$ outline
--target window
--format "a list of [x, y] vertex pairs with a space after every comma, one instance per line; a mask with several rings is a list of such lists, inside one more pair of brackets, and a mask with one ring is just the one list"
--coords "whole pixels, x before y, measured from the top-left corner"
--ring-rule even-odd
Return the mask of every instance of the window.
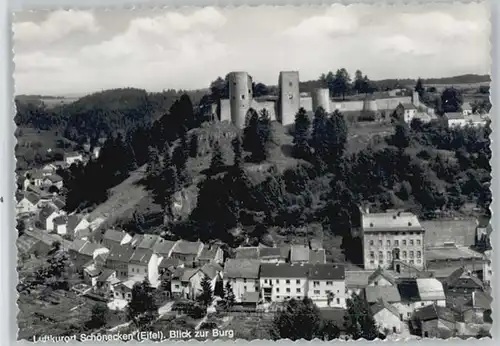
[[400, 320], [404, 319], [403, 318], [403, 314], [401, 312], [400, 314]]
[[320, 282], [318, 281], [314, 281], [313, 283], [314, 287], [316, 287], [320, 285]]
[[379, 239], [379, 246], [383, 246], [383, 240], [381, 239]]
[[410, 251], [410, 252], [409, 255], [410, 253], [410, 258], [414, 258], [414, 251]]
[[407, 314], [408, 319], [409, 318], [411, 317], [411, 313], [409, 311]]
[[178, 289], [181, 287], [177, 284], [176, 286], [175, 284], [175, 288]]
[[276, 289], [277, 294], [278, 293], [280, 292], [280, 291], [278, 287]]
[[417, 263], [421, 264], [421, 260], [419, 259], [418, 258]]
[[374, 245], [374, 241], [372, 240], [370, 240], [369, 243], [370, 246], [373, 246]]
[[296, 284], [300, 284], [301, 282], [301, 280], [296, 280]]
[[423, 301], [421, 304], [422, 308], [424, 305]]
[[381, 251], [379, 251], [378, 255], [380, 260], [384, 259], [383, 258], [383, 252]]
[[395, 246], [399, 246], [399, 240], [395, 240], [394, 243]]
[[410, 260], [410, 264], [414, 264], [414, 260]]
[[279, 284], [279, 280], [277, 278], [276, 280], [276, 284]]
[[421, 258], [421, 251], [417, 251], [417, 258]]
[[419, 239], [417, 239], [417, 245], [421, 245], [421, 240]]
[[244, 277], [243, 282], [246, 283], [247, 281], [246, 277], [245, 279]]
[[242, 101], [243, 100], [245, 99], [245, 95], [242, 94], [241, 97]]
[[289, 293], [290, 293], [290, 288], [286, 288], [286, 292]]
[[337, 304], [340, 304], [340, 298], [335, 299], [337, 300]]
[[387, 251], [387, 257], [386, 255], [387, 259], [389, 259], [391, 258], [391, 252], [389, 251]]
[[408, 252], [404, 251], [402, 253], [403, 258], [406, 258], [407, 257], [407, 253]]
[[247, 292], [247, 286], [244, 286], [244, 292]]
[[289, 85], [291, 88], [293, 85], [293, 84], [290, 80]]
[[134, 272], [134, 268], [131, 268], [131, 271]]
[[147, 273], [147, 268], [144, 268], [144, 273]]
[[391, 246], [391, 241], [389, 240], [387, 240], [387, 246]]
[[371, 259], [370, 264], [372, 264], [373, 266], [374, 262], [373, 259], [372, 261]]
[[301, 293], [301, 289], [299, 288], [297, 288], [296, 291], [296, 293]]
[[408, 245], [407, 244], [406, 240], [402, 240], [402, 245], [404, 246]]
[[372, 251], [370, 251], [370, 258], [374, 258], [374, 252]]
[[266, 280], [265, 278], [264, 283], [267, 284], [268, 282], [267, 278]]
[[397, 333], [397, 330], [395, 326], [393, 326], [392, 331], [393, 329], [393, 333]]
[[333, 285], [333, 282], [332, 281], [328, 281], [327, 280], [326, 285], [329, 286]]
[[410, 246], [413, 246], [414, 245], [414, 241], [412, 238], [410, 241]]
[[317, 295], [319, 295], [320, 294], [320, 290], [314, 290], [314, 294]]
[[258, 285], [259, 284], [259, 280], [255, 280], [255, 285]]
[[290, 280], [286, 280], [286, 284], [290, 284]]

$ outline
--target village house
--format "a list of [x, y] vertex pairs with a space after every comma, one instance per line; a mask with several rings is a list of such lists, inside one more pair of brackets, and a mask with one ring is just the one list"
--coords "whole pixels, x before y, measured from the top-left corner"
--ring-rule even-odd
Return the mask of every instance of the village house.
[[64, 160], [66, 164], [70, 166], [71, 165], [74, 163], [81, 162], [83, 161], [83, 157], [81, 153], [75, 152], [69, 152], [64, 154]]
[[374, 303], [371, 307], [371, 311], [377, 325], [380, 333], [386, 334], [400, 334], [404, 327], [404, 322], [400, 318], [398, 310], [388, 302], [382, 299], [381, 299]]
[[473, 114], [473, 111], [470, 102], [464, 102], [461, 107], [462, 109], [462, 114], [465, 116], [469, 116]]
[[221, 247], [219, 245], [215, 245], [205, 244], [200, 254], [197, 259], [198, 264], [201, 266], [213, 262], [220, 264], [224, 263], [223, 255], [223, 251]]
[[112, 298], [114, 295], [114, 286], [121, 281], [116, 278], [116, 271], [107, 268], [103, 268], [100, 273], [100, 274], [97, 278], [96, 282], [96, 286], [94, 287], [94, 291], [98, 293], [102, 293], [106, 299]]
[[447, 121], [448, 127], [452, 128], [456, 127], [457, 128], [465, 127], [467, 123], [465, 116], [460, 112], [450, 112], [444, 114], [444, 117]]
[[30, 179], [22, 175], [19, 175], [17, 178], [17, 186], [18, 190], [25, 191], [26, 191], [31, 184]]
[[49, 231], [54, 231], [54, 225], [53, 220], [57, 217], [63, 214], [59, 212], [58, 212], [55, 207], [49, 204], [50, 205], [47, 205], [40, 211], [39, 216], [39, 221], [41, 225], [41, 228], [46, 230]]
[[16, 215], [35, 213], [38, 211], [38, 207], [40, 200], [40, 196], [39, 196], [32, 192], [27, 192], [15, 197], [18, 197], [18, 201], [16, 207]]
[[137, 248], [144, 249], [153, 249], [156, 244], [159, 243], [162, 238], [161, 237], [157, 235], [145, 234], [137, 234], [132, 237], [132, 238], [129, 243], [133, 246]]
[[222, 279], [221, 278], [222, 267], [218, 264], [214, 262], [206, 264], [200, 268], [179, 268], [172, 274], [171, 289], [173, 295], [191, 299], [196, 299], [202, 292], [202, 288], [201, 283], [206, 275], [210, 280], [212, 292], [214, 292], [217, 281]]
[[484, 292], [484, 286], [480, 279], [468, 272], [463, 267], [456, 270], [447, 278], [442, 281], [442, 282], [446, 295], [454, 295], [465, 296], [471, 299], [473, 291]]
[[424, 236], [425, 230], [420, 224], [418, 218], [413, 213], [398, 211], [387, 211], [383, 213], [363, 213], [361, 217], [362, 219], [362, 240], [363, 248], [364, 268], [368, 270], [380, 268], [393, 269], [397, 272], [401, 270], [401, 265], [406, 264], [413, 266], [417, 269], [422, 269], [425, 263], [424, 256]]
[[166, 240], [162, 238], [160, 238], [160, 240], [154, 245], [152, 250], [156, 253], [164, 258], [171, 258], [172, 251], [176, 243], [175, 241]]
[[492, 250], [488, 250], [484, 252], [484, 260], [482, 278], [485, 285], [485, 286], [489, 287], [491, 285], [492, 273]]
[[50, 175], [56, 174], [56, 172], [58, 168], [52, 163], [51, 163], [44, 165], [42, 168], [42, 175], [45, 177], [52, 176]]
[[390, 273], [386, 270], [383, 269], [379, 267], [368, 277], [368, 286], [395, 286], [397, 285], [396, 278]]
[[64, 200], [60, 197], [59, 196], [55, 196], [50, 200], [49, 204], [53, 205], [57, 210], [62, 211], [66, 204]]
[[165, 257], [162, 257], [162, 259], [158, 267], [158, 270], [161, 277], [164, 278], [170, 279], [172, 273], [179, 267], [184, 267], [183, 262], [177, 259]]
[[29, 178], [31, 184], [37, 187], [41, 187], [43, 184], [44, 176], [41, 170], [39, 169], [33, 169], [30, 171], [26, 172], [26, 177]]
[[160, 284], [158, 267], [163, 257], [160, 257], [151, 250], [142, 248], [136, 248], [128, 263], [128, 277], [140, 276], [144, 277], [148, 279], [152, 287], [157, 288]]
[[100, 241], [102, 245], [108, 248], [110, 248], [122, 245], [127, 244], [132, 240], [132, 237], [127, 233], [123, 231], [120, 231], [112, 229], [109, 229], [104, 232]]
[[369, 276], [373, 273], [372, 271], [358, 270], [350, 270], [345, 272], [346, 296], [350, 297], [354, 294], [358, 295], [363, 294], [363, 290], [368, 286], [368, 282]]
[[262, 263], [260, 267], [260, 281], [261, 295], [265, 301], [271, 302], [281, 302], [291, 298], [300, 299], [307, 296], [309, 287], [307, 282], [309, 267], [307, 264], [273, 263]]
[[310, 266], [307, 274], [308, 284], [308, 290], [307, 295], [318, 307], [327, 307], [346, 308], [345, 267], [341, 265], [329, 264], [321, 264], [317, 263]]
[[417, 113], [417, 109], [414, 104], [406, 103], [400, 103], [398, 106], [402, 115], [402, 120], [408, 124], [410, 124], [415, 117]]
[[449, 308], [432, 304], [418, 310], [413, 314], [412, 323], [416, 327], [415, 329], [419, 331], [420, 336], [427, 338], [439, 338], [444, 339], [452, 337], [456, 335], [456, 321], [455, 314]]
[[415, 279], [408, 279], [400, 280], [397, 287], [401, 298], [400, 302], [391, 303], [399, 311], [401, 320], [409, 320], [414, 312], [418, 309], [431, 305], [436, 305], [442, 307], [446, 307], [446, 297], [443, 288], [442, 283], [438, 280], [434, 278], [419, 278]]
[[492, 323], [491, 313], [492, 311], [492, 304], [493, 298], [489, 294], [482, 292], [476, 291], [472, 293], [471, 304], [464, 309], [463, 314], [463, 318], [465, 323], [477, 324]]
[[272, 247], [268, 247], [270, 248], [261, 248], [260, 251], [259, 257], [262, 263], [285, 263], [287, 258], [283, 256], [282, 257], [282, 252], [280, 248]]
[[253, 246], [251, 247], [239, 247], [235, 249], [235, 258], [238, 259], [259, 259], [260, 249], [259, 247]]
[[16, 239], [17, 250], [21, 254], [29, 256], [33, 255], [37, 257], [42, 256], [46, 256], [53, 247], [53, 243], [60, 240], [52, 236], [52, 235], [40, 230], [25, 230], [23, 234]]
[[196, 260], [202, 251], [204, 246], [202, 242], [193, 242], [182, 240], [176, 241], [176, 243], [171, 252], [171, 257], [178, 259], [184, 262], [188, 266], [194, 266]]
[[141, 278], [132, 278], [124, 281], [121, 281], [115, 284], [112, 289], [114, 293], [114, 298], [116, 299], [125, 300], [129, 303], [132, 299], [132, 292], [133, 288], [136, 283], [141, 282]]
[[73, 214], [68, 216], [67, 224], [66, 226], [67, 230], [67, 234], [74, 238], [85, 238], [90, 236], [90, 224], [86, 218], [80, 215]]
[[43, 180], [42, 186], [49, 187], [55, 186], [59, 191], [63, 186], [63, 178], [60, 176], [56, 174], [52, 174], [54, 175], [45, 176]]
[[[126, 244], [124, 245], [116, 245], [110, 248], [109, 254], [106, 261], [106, 268], [112, 269], [116, 271], [116, 275], [119, 280], [127, 280], [129, 277], [129, 264], [131, 259], [134, 254], [135, 250], [132, 246]], [[141, 276], [144, 277], [144, 275]]]
[[235, 296], [235, 302], [241, 302], [243, 297], [248, 292], [260, 292], [259, 285], [259, 279], [260, 261], [253, 259], [229, 259], [225, 262], [223, 275], [224, 287], [229, 283]]
[[94, 159], [98, 159], [100, 154], [101, 148], [102, 147], [97, 146], [92, 149], [92, 158]]
[[68, 220], [66, 215], [61, 215], [54, 218], [53, 222], [54, 226], [54, 230], [57, 234], [62, 235], [66, 235], [67, 233], [67, 222]]
[[81, 239], [76, 239], [71, 242], [68, 250], [70, 257], [75, 265], [76, 268], [82, 268], [87, 263], [95, 259], [98, 255], [109, 252], [110, 250], [98, 244], [94, 243]]

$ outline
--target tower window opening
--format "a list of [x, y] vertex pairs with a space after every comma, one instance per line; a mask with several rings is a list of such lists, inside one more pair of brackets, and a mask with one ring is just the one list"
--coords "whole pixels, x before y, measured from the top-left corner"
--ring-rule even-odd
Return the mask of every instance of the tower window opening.
[[290, 80], [289, 85], [291, 88], [293, 85], [293, 84]]
[[245, 99], [245, 95], [241, 95], [241, 99], [244, 100]]
[[289, 94], [288, 97], [290, 100], [293, 99], [293, 95], [291, 94]]

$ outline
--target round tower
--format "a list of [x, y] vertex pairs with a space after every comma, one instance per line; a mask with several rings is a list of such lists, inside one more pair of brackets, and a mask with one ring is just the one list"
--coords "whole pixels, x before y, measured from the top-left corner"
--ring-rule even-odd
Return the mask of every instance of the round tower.
[[312, 94], [312, 102], [313, 112], [315, 112], [320, 106], [324, 109], [326, 113], [330, 113], [330, 104], [329, 89], [323, 88], [318, 88], [320, 89], [315, 89]]
[[377, 105], [376, 100], [375, 101], [372, 97], [368, 97], [364, 100], [363, 104], [363, 108], [361, 113], [361, 117], [365, 120], [371, 120], [369, 121], [378, 120], [379, 118], [379, 114]]
[[231, 122], [237, 127], [241, 129], [245, 127], [245, 119], [252, 101], [252, 82], [250, 77], [247, 72], [231, 72], [229, 75], [229, 88], [230, 108]]

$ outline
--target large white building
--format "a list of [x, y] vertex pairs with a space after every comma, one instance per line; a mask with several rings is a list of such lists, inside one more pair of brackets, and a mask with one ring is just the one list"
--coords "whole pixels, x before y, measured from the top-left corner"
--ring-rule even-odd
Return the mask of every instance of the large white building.
[[425, 230], [420, 224], [418, 218], [413, 213], [398, 211], [389, 211], [382, 213], [362, 213], [362, 240], [363, 248], [364, 268], [369, 270], [380, 267], [400, 271], [401, 262], [419, 269], [423, 269], [425, 264], [424, 257], [424, 238]]
[[255, 292], [259, 292], [259, 277], [260, 261], [251, 259], [229, 259], [225, 262], [223, 275], [224, 287], [229, 283], [234, 294], [236, 302], [241, 302], [248, 293]]

